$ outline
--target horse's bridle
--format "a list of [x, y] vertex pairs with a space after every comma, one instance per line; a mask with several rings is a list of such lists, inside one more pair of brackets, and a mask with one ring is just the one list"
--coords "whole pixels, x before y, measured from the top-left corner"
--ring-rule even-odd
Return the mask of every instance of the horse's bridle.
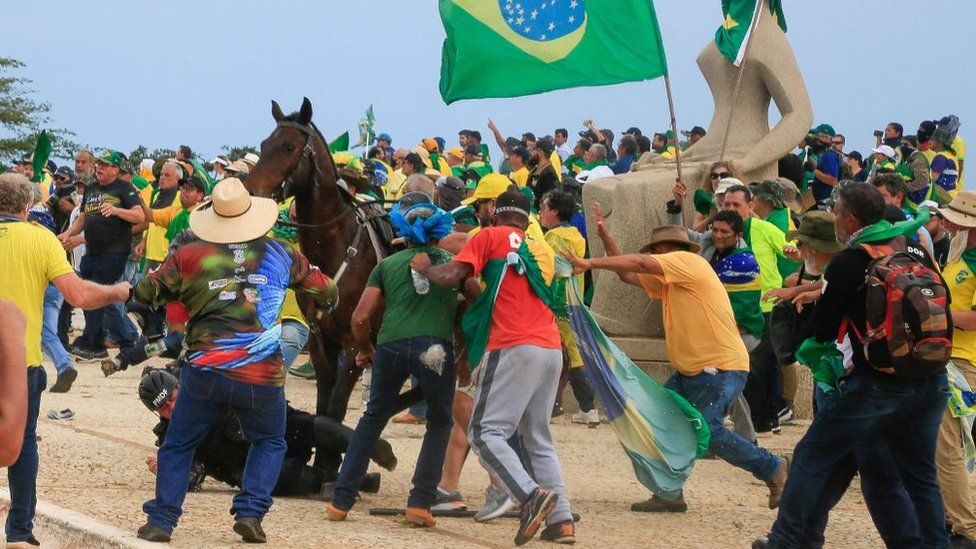
[[[310, 163], [312, 170], [311, 174], [312, 185], [318, 187], [320, 183], [320, 179], [323, 175], [317, 163], [317, 154], [314, 149], [313, 142], [314, 135], [321, 135], [312, 121], [307, 124], [284, 120], [277, 123], [278, 128], [289, 128], [296, 129], [304, 133], [307, 137], [301, 156], [298, 162], [281, 184], [282, 198], [287, 197], [291, 186], [298, 175], [304, 173]], [[351, 208], [323, 223], [309, 224], [281, 221], [277, 224], [298, 228], [321, 228], [330, 226], [351, 214], [357, 208]]]

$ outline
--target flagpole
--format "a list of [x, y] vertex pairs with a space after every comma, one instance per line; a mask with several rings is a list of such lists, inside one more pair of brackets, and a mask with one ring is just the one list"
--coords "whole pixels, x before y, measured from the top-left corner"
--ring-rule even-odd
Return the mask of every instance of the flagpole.
[[753, 34], [758, 26], [763, 13], [764, 4], [765, 0], [757, 0], [756, 11], [756, 15], [750, 23], [750, 27], [743, 55], [742, 62], [737, 75], [732, 97], [731, 104], [721, 147], [719, 160], [725, 160], [725, 155], [733, 117], [739, 94], [741, 87], [742, 80], [748, 61], [749, 54], [753, 41]]
[[669, 106], [671, 126], [675, 141], [675, 155], [677, 179], [682, 182], [681, 157], [680, 147], [678, 145], [678, 133], [675, 110], [672, 91], [670, 81], [669, 74], [665, 74], [663, 78], [664, 78], [665, 87]]

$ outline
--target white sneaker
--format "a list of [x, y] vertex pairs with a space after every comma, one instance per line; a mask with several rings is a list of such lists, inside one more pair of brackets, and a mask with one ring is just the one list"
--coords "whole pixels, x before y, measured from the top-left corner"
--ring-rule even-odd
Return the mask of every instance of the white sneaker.
[[598, 410], [595, 408], [588, 412], [578, 411], [571, 418], [573, 423], [584, 424], [595, 426], [599, 425], [601, 421]]

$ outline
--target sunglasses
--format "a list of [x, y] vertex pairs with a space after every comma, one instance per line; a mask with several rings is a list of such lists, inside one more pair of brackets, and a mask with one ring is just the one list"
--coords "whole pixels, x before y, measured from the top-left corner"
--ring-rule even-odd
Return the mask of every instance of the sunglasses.
[[711, 179], [720, 179], [727, 178], [731, 177], [732, 174], [728, 172], [714, 172], [709, 175], [710, 180]]

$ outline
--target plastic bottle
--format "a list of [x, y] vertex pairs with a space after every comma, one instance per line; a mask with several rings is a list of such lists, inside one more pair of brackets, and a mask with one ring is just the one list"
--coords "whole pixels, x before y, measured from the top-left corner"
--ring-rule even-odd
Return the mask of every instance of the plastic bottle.
[[411, 268], [411, 273], [413, 280], [413, 284], [417, 293], [421, 295], [425, 295], [429, 292], [430, 286], [429, 279], [425, 276], [412, 269]]
[[361, 397], [364, 405], [368, 403], [370, 395], [371, 377], [371, 368], [368, 368], [363, 371], [361, 378], [362, 389], [362, 393]]

